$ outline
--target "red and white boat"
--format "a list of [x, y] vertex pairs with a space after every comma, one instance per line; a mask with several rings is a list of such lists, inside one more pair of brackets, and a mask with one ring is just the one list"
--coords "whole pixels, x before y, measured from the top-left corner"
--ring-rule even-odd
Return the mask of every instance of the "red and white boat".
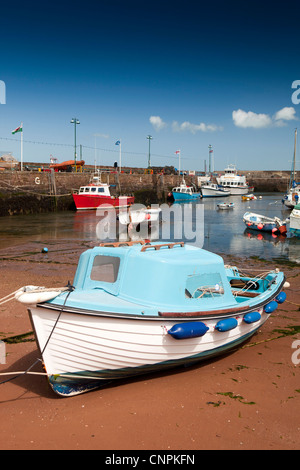
[[73, 197], [75, 204], [77, 210], [86, 210], [97, 209], [101, 205], [105, 204], [110, 205], [116, 208], [121, 207], [125, 207], [130, 205], [134, 203], [134, 196], [123, 196], [115, 197], [110, 194], [109, 184], [105, 183], [101, 183], [100, 177], [94, 176], [90, 184], [80, 187], [79, 191], [73, 192]]

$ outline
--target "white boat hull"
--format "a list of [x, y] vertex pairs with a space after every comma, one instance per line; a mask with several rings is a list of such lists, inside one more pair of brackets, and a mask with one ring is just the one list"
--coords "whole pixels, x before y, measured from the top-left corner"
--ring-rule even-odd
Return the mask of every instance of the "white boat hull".
[[209, 329], [204, 336], [179, 340], [173, 338], [168, 332], [172, 326], [186, 320], [167, 320], [163, 318], [149, 319], [138, 319], [116, 318], [88, 313], [70, 313], [43, 307], [32, 307], [29, 311], [50, 384], [55, 392], [61, 395], [74, 395], [104, 385], [108, 381], [191, 363], [222, 353], [245, 340], [255, 332], [270, 316], [260, 309], [261, 319], [255, 323], [247, 324], [243, 321], [243, 315], [235, 316], [238, 320], [238, 326], [232, 330], [224, 332], [220, 332], [215, 329], [216, 322], [223, 317], [204, 319], [205, 324]]
[[234, 204], [232, 203], [219, 203], [221, 204], [217, 204], [217, 208], [221, 210], [227, 210], [232, 209], [234, 208]]
[[225, 170], [225, 174], [217, 178], [217, 183], [224, 188], [229, 189], [231, 195], [243, 195], [248, 194], [249, 190], [249, 186], [246, 180], [246, 176], [238, 175], [236, 169], [234, 165], [229, 165]]
[[249, 190], [249, 187], [233, 187], [225, 186], [223, 185], [222, 187], [230, 190], [230, 195], [236, 196], [234, 195], [244, 195], [248, 194]]
[[300, 237], [300, 210], [294, 208], [290, 216], [290, 232], [298, 237]]
[[124, 225], [132, 224], [137, 225], [143, 223], [153, 223], [158, 221], [161, 212], [161, 208], [145, 209], [124, 211], [124, 210], [120, 211], [118, 218], [120, 223]]
[[228, 190], [217, 189], [211, 188], [201, 187], [202, 196], [205, 197], [226, 197], [230, 195], [230, 191]]

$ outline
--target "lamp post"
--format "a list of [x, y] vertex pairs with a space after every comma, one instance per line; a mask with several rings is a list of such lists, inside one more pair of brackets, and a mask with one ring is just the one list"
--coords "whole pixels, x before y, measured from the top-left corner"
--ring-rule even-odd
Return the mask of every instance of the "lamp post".
[[211, 155], [213, 151], [212, 149], [212, 145], [210, 145], [208, 146], [209, 152], [209, 173], [211, 176]]
[[149, 141], [149, 146], [148, 161], [148, 168], [152, 167], [151, 166], [150, 157], [150, 142], [153, 137], [150, 135], [148, 135], [147, 138]]
[[74, 158], [76, 171], [77, 171], [76, 162], [77, 155], [76, 146], [76, 125], [80, 124], [79, 120], [76, 118], [72, 118], [70, 122], [70, 123], [74, 124]]

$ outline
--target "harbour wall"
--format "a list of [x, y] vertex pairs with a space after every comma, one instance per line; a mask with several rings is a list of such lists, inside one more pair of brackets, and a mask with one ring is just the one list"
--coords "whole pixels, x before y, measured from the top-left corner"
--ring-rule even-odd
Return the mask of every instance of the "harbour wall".
[[[62, 210], [75, 210], [72, 195], [73, 190], [78, 190], [80, 186], [88, 184], [92, 173], [73, 173], [59, 172], [55, 173], [34, 171], [6, 171], [0, 173], [0, 216], [34, 213]], [[136, 203], [141, 203], [146, 205], [165, 202], [170, 191], [173, 187], [179, 184], [179, 175], [173, 175], [160, 174], [124, 173], [108, 172], [101, 175], [102, 182], [109, 183], [112, 195], [127, 195], [134, 194]], [[253, 187], [255, 192], [285, 192], [288, 186], [290, 175], [290, 171], [240, 171], [239, 174], [246, 175], [247, 181]], [[198, 180], [196, 175], [185, 175], [186, 184], [197, 184]], [[215, 172], [216, 175], [223, 172]]]

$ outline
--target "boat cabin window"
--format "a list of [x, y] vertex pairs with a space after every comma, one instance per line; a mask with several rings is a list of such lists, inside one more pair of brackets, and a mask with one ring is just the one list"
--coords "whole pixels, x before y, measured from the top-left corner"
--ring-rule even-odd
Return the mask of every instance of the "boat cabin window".
[[96, 187], [91, 187], [91, 192], [95, 192], [96, 191]]
[[103, 187], [99, 187], [98, 189], [98, 193], [103, 192], [104, 192], [104, 188]]
[[211, 298], [218, 297], [224, 294], [224, 290], [222, 282], [221, 277], [218, 273], [208, 273], [206, 274], [198, 274], [189, 276], [186, 283], [185, 294], [185, 298], [196, 299], [206, 299]]
[[85, 192], [89, 192], [90, 187], [89, 189], [89, 187], [85, 187]]
[[84, 192], [84, 187], [81, 187], [79, 192], [82, 193]]
[[119, 270], [120, 262], [120, 258], [111, 256], [99, 255], [95, 256], [90, 276], [91, 280], [105, 282], [112, 283], [116, 282]]

